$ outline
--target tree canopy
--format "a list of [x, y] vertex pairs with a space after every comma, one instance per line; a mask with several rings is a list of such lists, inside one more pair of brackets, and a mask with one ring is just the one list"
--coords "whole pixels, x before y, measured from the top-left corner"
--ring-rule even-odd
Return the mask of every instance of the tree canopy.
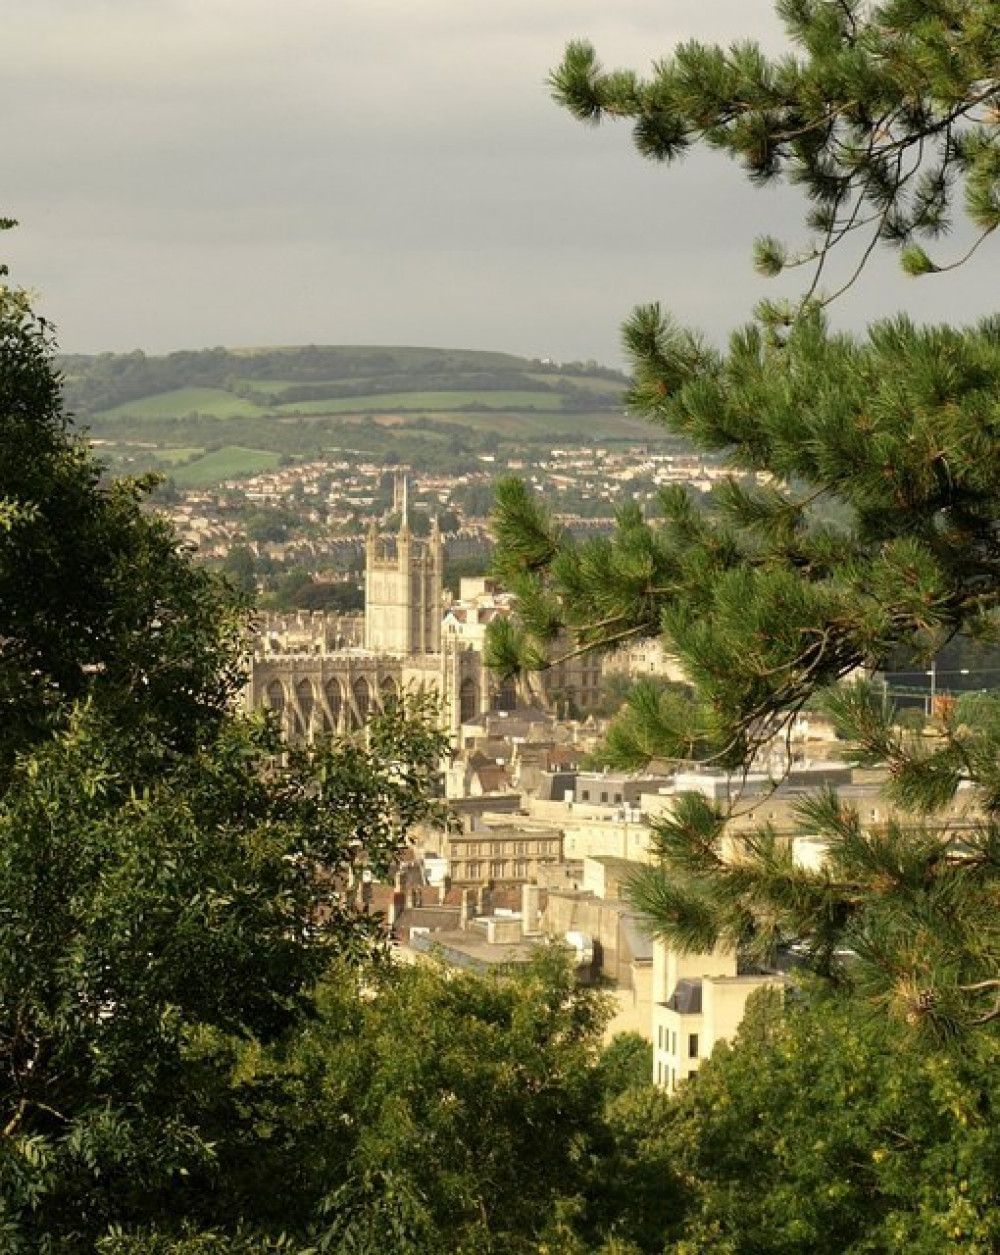
[[50, 328], [17, 289], [0, 289], [0, 838], [0, 1244], [10, 1252], [90, 1251], [112, 1228], [189, 1221], [208, 1234], [214, 1225], [213, 1184], [237, 1123], [231, 1067], [240, 1044], [284, 1041], [315, 1017], [314, 985], [333, 960], [359, 962], [378, 950], [379, 922], [356, 908], [350, 887], [365, 868], [384, 874], [417, 821], [440, 815], [433, 789], [443, 744], [426, 701], [392, 706], [361, 737], [290, 751], [267, 721], [237, 713], [244, 610], [223, 581], [192, 562], [166, 523], [142, 509], [148, 483], [110, 483], [63, 415]]
[[217, 580], [182, 553], [169, 525], [141, 508], [151, 481], [105, 481], [85, 442], [72, 432], [63, 413], [59, 379], [52, 367], [52, 326], [33, 312], [21, 290], [0, 288], [0, 578], [0, 786], [16, 755], [62, 725], [76, 702], [91, 701], [134, 735], [137, 754], [151, 741], [178, 752], [194, 748], [221, 723], [239, 686], [240, 609]]
[[860, 1012], [854, 1003], [815, 992], [783, 1008], [772, 990], [753, 996], [736, 1039], [703, 1065], [695, 1084], [683, 1088], [645, 1153], [649, 1157], [657, 1142], [669, 1147], [669, 1176], [684, 1183], [671, 1213], [663, 1218], [658, 1249], [681, 1255], [709, 1250], [732, 1255], [808, 1255], [833, 1250], [843, 1255], [903, 1250], [935, 1255], [959, 1251], [987, 1255], [1000, 1240], [995, 1195], [998, 1144], [994, 1131], [996, 1039], [980, 1038], [964, 1058], [918, 1050], [897, 1023]]

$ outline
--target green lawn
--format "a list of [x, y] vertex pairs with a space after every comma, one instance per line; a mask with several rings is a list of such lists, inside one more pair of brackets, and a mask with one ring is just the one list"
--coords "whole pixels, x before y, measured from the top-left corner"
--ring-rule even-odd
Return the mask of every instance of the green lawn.
[[180, 487], [202, 487], [228, 479], [248, 476], [276, 467], [281, 461], [281, 455], [270, 451], [232, 446], [227, 446], [206, 454], [197, 460], [177, 469], [172, 476]]

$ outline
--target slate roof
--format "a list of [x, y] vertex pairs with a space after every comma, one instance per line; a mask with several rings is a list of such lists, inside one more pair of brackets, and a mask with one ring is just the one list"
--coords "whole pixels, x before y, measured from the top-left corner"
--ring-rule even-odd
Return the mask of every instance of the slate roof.
[[702, 1013], [702, 980], [698, 979], [683, 979], [678, 981], [673, 994], [666, 1004], [668, 1008], [684, 1015], [697, 1015]]

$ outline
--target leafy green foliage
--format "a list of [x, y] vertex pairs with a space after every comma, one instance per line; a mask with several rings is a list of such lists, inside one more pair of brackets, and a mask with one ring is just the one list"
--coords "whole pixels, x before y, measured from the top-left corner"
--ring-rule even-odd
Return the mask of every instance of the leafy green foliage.
[[44, 1235], [70, 1249], [103, 1222], [168, 1215], [187, 1190], [197, 1194], [212, 1177], [229, 1134], [217, 1106], [228, 1101], [225, 1070], [232, 1039], [268, 1041], [287, 1033], [312, 1013], [311, 987], [334, 955], [359, 960], [377, 944], [378, 921], [357, 913], [345, 884], [363, 865], [385, 870], [412, 824], [435, 810], [427, 791], [442, 746], [436, 734], [420, 732], [398, 711], [373, 727], [367, 745], [349, 740], [297, 756], [276, 776], [266, 770], [280, 747], [267, 727], [230, 722], [213, 744], [153, 777], [137, 770], [129, 743], [84, 714], [55, 740], [22, 759], [0, 812], [0, 876], [4, 1084], [1, 1095], [7, 1152], [0, 1161], [1, 1191], [23, 1250], [36, 1250]]
[[214, 577], [190, 564], [167, 525], [140, 509], [148, 483], [125, 481], [105, 487], [84, 443], [68, 433], [62, 413], [58, 379], [51, 371], [51, 331], [16, 294], [5, 289], [0, 306], [0, 433], [5, 454], [0, 465], [0, 494], [6, 521], [0, 529], [0, 710], [4, 731], [0, 747], [0, 788], [16, 754], [61, 724], [74, 703], [90, 699], [135, 735], [140, 752], [147, 737], [182, 753], [200, 743], [223, 720], [239, 684], [240, 611]]
[[719, 1251], [740, 1255], [763, 1250], [798, 1255], [827, 1250], [849, 1253], [906, 1249], [932, 1255], [961, 1250], [987, 1255], [999, 1239], [993, 1195], [998, 1150], [994, 1119], [996, 1040], [983, 1036], [964, 1059], [919, 1050], [885, 1017], [865, 1017], [850, 1001], [813, 999], [781, 1009], [772, 993], [754, 995], [734, 1046], [720, 1047], [678, 1098], [663, 1139], [671, 1145], [671, 1167], [689, 1186], [670, 1230], [672, 1252]]
[[647, 1081], [647, 1085], [630, 1085], [617, 1094], [610, 1094], [604, 1113], [604, 1136], [594, 1163], [594, 1178], [588, 1192], [589, 1207], [576, 1226], [592, 1243], [586, 1249], [600, 1255], [662, 1255], [672, 1234], [677, 1232], [691, 1183], [683, 1180], [677, 1168], [678, 1158], [673, 1141], [673, 1100]]
[[158, 1232], [147, 1229], [127, 1232], [116, 1225], [111, 1233], [98, 1241], [95, 1255], [317, 1255], [315, 1246], [304, 1247], [281, 1235], [271, 1240], [258, 1233], [246, 1232], [229, 1235], [214, 1231], [196, 1231], [186, 1226], [184, 1234]]
[[[593, 1065], [605, 1009], [601, 996], [576, 984], [563, 954], [552, 952], [525, 968], [484, 976], [448, 972], [433, 965], [392, 965], [372, 974], [335, 966], [319, 986], [316, 1019], [293, 1039], [264, 1051], [251, 1044], [237, 1064], [238, 1102], [246, 1112], [244, 1141], [233, 1140], [220, 1165], [221, 1206], [277, 1224], [280, 1217], [296, 1216], [321, 1251], [526, 1252], [540, 1250], [554, 1214], [585, 1191], [602, 1125], [602, 1094]], [[281, 1182], [278, 1192], [259, 1196], [260, 1181]], [[264, 1138], [250, 1121], [254, 1116], [268, 1127]]]
[[653, 1072], [653, 1055], [651, 1043], [639, 1033], [630, 1032], [617, 1034], [602, 1051], [596, 1065], [597, 1079], [606, 1100], [612, 1100], [631, 1090], [648, 1086]]

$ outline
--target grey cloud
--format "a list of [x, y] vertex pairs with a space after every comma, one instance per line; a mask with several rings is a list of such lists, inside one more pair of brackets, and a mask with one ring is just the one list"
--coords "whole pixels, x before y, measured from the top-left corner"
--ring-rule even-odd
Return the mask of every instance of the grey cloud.
[[[18, 280], [38, 288], [67, 348], [172, 348], [200, 344], [316, 341], [446, 343], [554, 356], [618, 360], [618, 326], [633, 304], [658, 298], [719, 339], [769, 290], [751, 272], [753, 235], [767, 229], [796, 238], [802, 208], [796, 197], [754, 193], [722, 158], [699, 158], [668, 171], [644, 163], [631, 151], [627, 128], [581, 128], [549, 102], [544, 79], [570, 37], [591, 37], [607, 63], [646, 66], [684, 37], [775, 39], [771, 0], [311, 0], [43, 0], [8, 0], [4, 42], [12, 50], [0, 88], [0, 106], [19, 120], [5, 135], [5, 210], [25, 224], [3, 243]], [[977, 271], [924, 297], [882, 265], [876, 290], [844, 304], [838, 317], [856, 322], [917, 295], [928, 307], [985, 306], [992, 299]]]

